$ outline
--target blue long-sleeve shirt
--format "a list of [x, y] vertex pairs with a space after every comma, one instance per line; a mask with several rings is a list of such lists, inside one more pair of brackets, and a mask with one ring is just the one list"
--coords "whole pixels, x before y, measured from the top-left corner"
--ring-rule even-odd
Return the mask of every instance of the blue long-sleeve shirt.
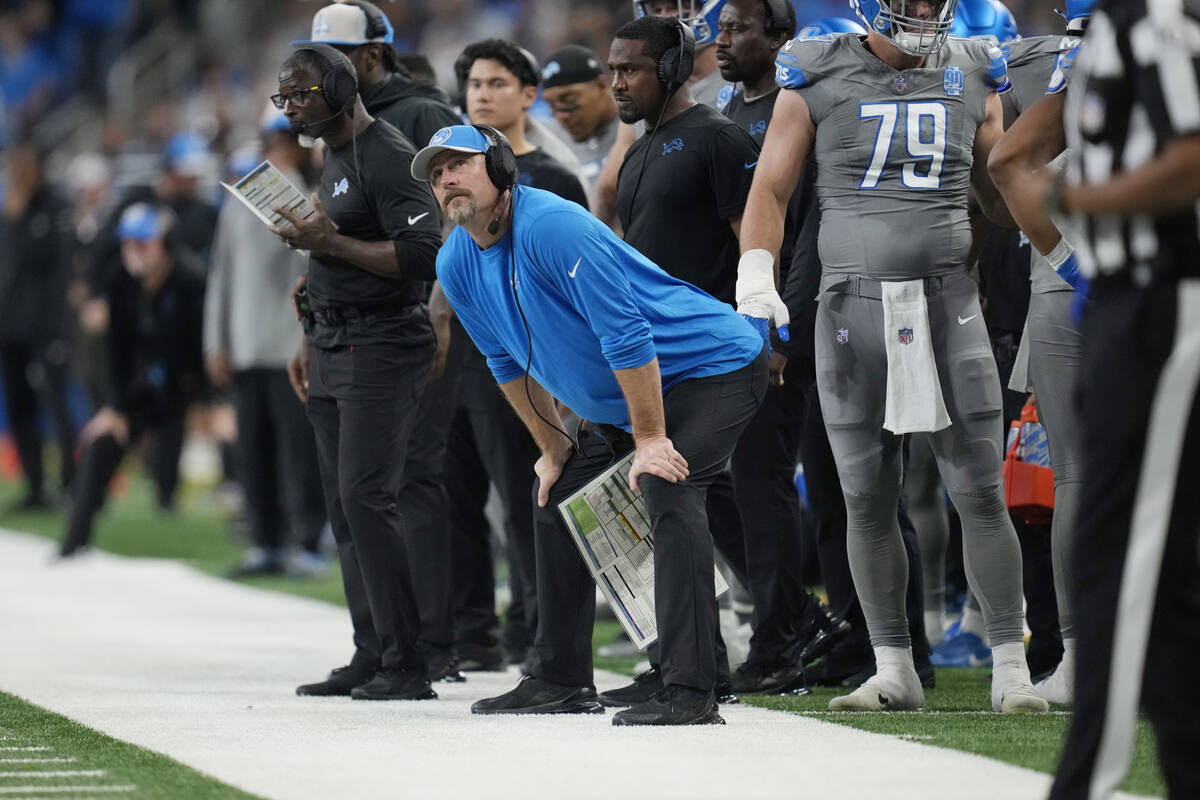
[[[613, 370], [641, 367], [658, 357], [664, 393], [680, 381], [732, 372], [750, 363], [763, 348], [762, 339], [733, 309], [693, 286], [672, 277], [634, 250], [578, 205], [536, 188], [518, 187], [511, 228], [501, 240], [482, 251], [462, 228], [454, 229], [437, 255], [437, 273], [445, 294], [500, 384], [524, 376], [529, 358], [529, 333], [534, 347], [529, 374], [549, 392], [587, 420], [630, 428], [628, 409]], [[528, 321], [528, 335], [520, 311]]]

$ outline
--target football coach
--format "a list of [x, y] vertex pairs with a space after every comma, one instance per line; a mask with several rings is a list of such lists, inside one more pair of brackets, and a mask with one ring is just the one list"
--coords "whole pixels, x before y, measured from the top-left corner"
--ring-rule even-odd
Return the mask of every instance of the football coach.
[[[535, 532], [539, 621], [532, 675], [507, 694], [475, 703], [474, 713], [598, 713], [590, 653], [596, 589], [557, 510], [557, 504], [628, 452], [635, 452], [629, 475], [630, 487], [643, 493], [655, 540], [655, 602], [665, 690], [649, 701], [614, 715], [613, 724], [721, 724], [713, 689], [716, 681], [713, 544], [705, 508], [706, 488], [726, 462], [740, 434], [763, 400], [767, 382], [767, 358], [761, 337], [733, 309], [659, 269], [583, 209], [548, 192], [516, 184], [515, 159], [502, 134], [484, 126], [459, 125], [439, 130], [412, 161], [412, 176], [431, 183], [436, 201], [455, 226], [436, 258], [438, 277], [452, 306], [488, 362], [496, 380], [537, 442]], [[554, 397], [585, 419], [575, 443], [562, 426]]]

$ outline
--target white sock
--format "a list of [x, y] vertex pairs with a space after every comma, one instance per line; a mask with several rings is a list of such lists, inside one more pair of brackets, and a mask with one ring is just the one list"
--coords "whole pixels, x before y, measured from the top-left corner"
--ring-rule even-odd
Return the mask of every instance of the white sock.
[[993, 682], [1002, 685], [1015, 682], [1030, 683], [1030, 677], [1023, 642], [1018, 641], [1010, 643], [992, 646], [993, 662]]
[[877, 670], [877, 674], [881, 677], [888, 677], [911, 673], [915, 673], [915, 669], [911, 647], [877, 646], [874, 649]]
[[924, 613], [924, 619], [926, 634], [930, 646], [934, 646], [944, 640], [945, 622], [945, 615], [944, 611], [932, 611], [926, 610]]
[[965, 632], [969, 632], [978, 636], [986, 643], [988, 639], [986, 631], [986, 625], [981, 610], [973, 608], [968, 604], [964, 608], [960, 629]]

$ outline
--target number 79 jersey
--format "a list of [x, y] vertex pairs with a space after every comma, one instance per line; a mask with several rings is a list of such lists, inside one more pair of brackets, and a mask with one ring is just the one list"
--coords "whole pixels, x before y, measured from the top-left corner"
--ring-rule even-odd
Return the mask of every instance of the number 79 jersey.
[[858, 34], [836, 34], [789, 42], [776, 57], [776, 79], [781, 88], [798, 91], [807, 103], [816, 129], [813, 153], [820, 210], [819, 253], [825, 273], [848, 272], [883, 280], [900, 280], [948, 273], [964, 266], [972, 240], [967, 210], [975, 135], [985, 116], [985, 103], [990, 92], [1007, 90], [1005, 62], [998, 48], [989, 42], [952, 38], [920, 68], [897, 71], [867, 50]]

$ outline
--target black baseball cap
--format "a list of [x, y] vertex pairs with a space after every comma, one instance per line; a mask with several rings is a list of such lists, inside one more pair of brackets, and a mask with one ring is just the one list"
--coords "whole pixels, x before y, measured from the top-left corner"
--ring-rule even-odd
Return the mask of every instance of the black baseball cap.
[[604, 69], [600, 61], [592, 51], [580, 45], [568, 45], [552, 54], [541, 72], [542, 88], [547, 89], [565, 85], [588, 82], [603, 74]]

